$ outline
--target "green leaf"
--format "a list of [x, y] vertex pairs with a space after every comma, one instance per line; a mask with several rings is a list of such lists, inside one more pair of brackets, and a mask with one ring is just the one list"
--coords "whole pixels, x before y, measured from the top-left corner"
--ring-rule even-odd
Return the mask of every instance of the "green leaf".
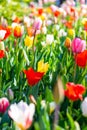
[[55, 128], [55, 130], [66, 130], [61, 127], [56, 125]]
[[67, 112], [67, 115], [71, 129], [69, 130], [75, 130], [75, 126], [74, 121], [71, 115]]

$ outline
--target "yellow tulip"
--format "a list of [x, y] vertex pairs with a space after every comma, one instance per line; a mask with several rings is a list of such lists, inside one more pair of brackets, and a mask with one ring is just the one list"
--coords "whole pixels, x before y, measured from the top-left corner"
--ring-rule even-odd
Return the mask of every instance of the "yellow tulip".
[[26, 46], [30, 48], [31, 46], [32, 48], [33, 41], [33, 37], [26, 36], [26, 38], [24, 40]]
[[42, 15], [38, 17], [43, 21], [47, 18], [43, 15]]
[[48, 63], [44, 63], [44, 60], [40, 60], [38, 63], [38, 67], [37, 71], [40, 72], [44, 72], [45, 74], [48, 70], [49, 64]]
[[73, 29], [68, 29], [68, 35], [70, 38], [74, 38], [75, 36], [75, 30]]
[[85, 23], [86, 21], [87, 23], [87, 18], [83, 18], [82, 21], [83, 26]]

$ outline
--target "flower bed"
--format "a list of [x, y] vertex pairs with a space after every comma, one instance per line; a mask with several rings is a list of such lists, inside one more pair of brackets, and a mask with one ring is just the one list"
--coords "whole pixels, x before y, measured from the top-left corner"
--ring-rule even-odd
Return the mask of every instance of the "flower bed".
[[[62, 7], [58, 7], [53, 4], [49, 6], [38, 7], [38, 4], [32, 3], [28, 6], [27, 4], [23, 5], [23, 3], [19, 6], [14, 6], [19, 8], [15, 10], [9, 7], [10, 15], [3, 11], [4, 7], [2, 5], [1, 8], [0, 34], [0, 130], [28, 130], [26, 129], [35, 130], [86, 130], [87, 128], [86, 124], [87, 120], [87, 95], [86, 97], [87, 91], [86, 89], [87, 85], [87, 37], [87, 5], [79, 5], [75, 6], [75, 3], [67, 1], [60, 6]], [[8, 5], [12, 8], [12, 2]], [[25, 7], [23, 11], [23, 6]], [[13, 14], [14, 10], [16, 12]]]

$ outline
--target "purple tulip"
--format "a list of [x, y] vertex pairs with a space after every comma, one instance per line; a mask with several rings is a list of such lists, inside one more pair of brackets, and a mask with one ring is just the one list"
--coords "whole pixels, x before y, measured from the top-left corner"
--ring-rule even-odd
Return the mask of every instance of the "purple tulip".
[[72, 45], [71, 45], [73, 53], [79, 53], [83, 52], [86, 48], [86, 41], [84, 40], [79, 39], [81, 38], [74, 38], [72, 42]]

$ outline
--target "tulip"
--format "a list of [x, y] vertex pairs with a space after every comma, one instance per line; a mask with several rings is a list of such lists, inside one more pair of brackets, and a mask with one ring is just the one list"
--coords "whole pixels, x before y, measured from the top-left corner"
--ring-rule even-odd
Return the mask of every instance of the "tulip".
[[32, 47], [33, 43], [33, 37], [26, 36], [25, 40], [24, 38], [25, 45], [29, 47], [29, 48]]
[[5, 42], [0, 42], [0, 50], [4, 50], [3, 51], [5, 50], [4, 43]]
[[64, 88], [63, 83], [60, 77], [58, 77], [53, 89], [53, 93], [54, 101], [57, 103], [55, 104], [61, 103], [64, 99]]
[[74, 38], [75, 36], [75, 30], [73, 29], [68, 29], [68, 35], [70, 38]]
[[10, 104], [7, 98], [5, 97], [1, 98], [0, 99], [0, 113], [4, 113], [6, 111]]
[[60, 29], [58, 36], [61, 37], [68, 35], [67, 34], [64, 29]]
[[14, 29], [14, 36], [17, 37], [17, 38], [22, 36], [23, 32], [23, 27], [19, 26], [16, 26]]
[[44, 74], [43, 72], [36, 72], [32, 69], [34, 68], [29, 68], [28, 70], [24, 70], [24, 72], [26, 75], [27, 81], [28, 79], [28, 84], [31, 86], [33, 86], [37, 84], [42, 78]]
[[24, 23], [25, 23], [27, 27], [29, 27], [31, 23], [31, 21], [29, 17], [25, 16], [24, 19]]
[[11, 35], [11, 32], [12, 28], [8, 26], [9, 27], [6, 27], [0, 26], [0, 32], [1, 30], [0, 34], [1, 32], [0, 36], [1, 34], [1, 40], [3, 40], [7, 38]]
[[76, 84], [69, 82], [66, 84], [67, 89], [65, 91], [65, 96], [70, 99], [70, 100], [75, 101], [79, 99], [82, 100], [83, 99], [82, 95], [85, 91], [86, 90], [85, 87], [79, 84]]
[[52, 6], [50, 7], [53, 13], [54, 12], [58, 9], [58, 7], [54, 5], [50, 5]]
[[77, 54], [75, 58], [75, 61], [78, 66], [83, 68], [86, 67], [87, 63], [87, 50], [85, 50], [82, 52]]
[[42, 33], [45, 34], [47, 33], [47, 28], [44, 26], [42, 29]]
[[12, 89], [9, 88], [7, 91], [7, 92], [9, 99], [9, 100], [13, 100], [14, 98], [14, 94], [12, 90]]
[[0, 40], [3, 40], [5, 36], [6, 32], [5, 30], [0, 30]]
[[68, 48], [72, 47], [71, 46], [71, 39], [68, 37], [66, 37], [64, 45]]
[[44, 60], [40, 60], [38, 63], [38, 67], [37, 71], [40, 72], [44, 72], [45, 74], [48, 70], [49, 64], [48, 63], [44, 63]]
[[46, 39], [46, 43], [48, 44], [52, 44], [52, 43], [54, 40], [54, 36], [51, 34], [47, 34]]
[[82, 115], [86, 117], [87, 117], [87, 97], [84, 97], [86, 98], [82, 101], [81, 105]]
[[29, 128], [30, 128], [31, 124], [32, 124], [33, 118], [35, 111], [35, 105], [31, 103], [29, 106], [26, 102], [21, 101], [17, 104], [15, 103], [11, 105], [9, 110], [8, 111], [9, 116], [13, 119], [16, 124], [20, 129], [21, 130], [25, 130]]
[[86, 41], [84, 40], [79, 39], [81, 38], [77, 38], [73, 39], [73, 40], [71, 45], [73, 53], [78, 53], [83, 52], [86, 48]]
[[5, 55], [5, 54], [4, 50], [0, 50], [0, 59], [4, 57]]
[[40, 30], [42, 25], [42, 20], [38, 18], [34, 21], [33, 28], [36, 30]]

